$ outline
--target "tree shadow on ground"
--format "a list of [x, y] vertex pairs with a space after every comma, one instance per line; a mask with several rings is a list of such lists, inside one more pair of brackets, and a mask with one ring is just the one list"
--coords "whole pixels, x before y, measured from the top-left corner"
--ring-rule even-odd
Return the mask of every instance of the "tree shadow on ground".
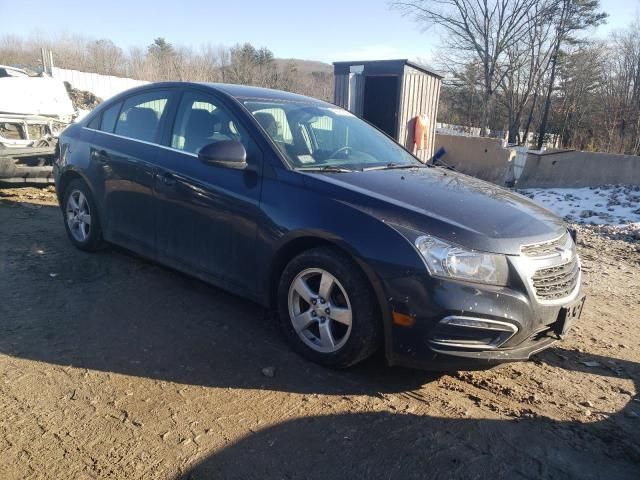
[[[249, 435], [200, 462], [178, 478], [185, 480], [221, 478], [228, 479], [302, 478], [321, 479], [366, 478], [420, 479], [429, 478], [475, 478], [640, 479], [640, 436], [624, 416], [634, 402], [630, 402], [625, 410], [596, 423], [564, 422], [541, 417], [506, 420], [476, 419], [454, 419], [384, 412], [361, 413], [306, 417], [285, 422]], [[611, 374], [634, 379], [637, 392], [640, 373], [638, 363], [616, 360], [617, 373], [605, 368], [588, 368], [572, 362], [570, 368], [601, 375]], [[543, 361], [562, 367], [556, 356], [549, 352], [541, 357]], [[555, 348], [555, 352], [569, 358], [573, 352]], [[621, 435], [621, 422], [625, 422], [630, 436]], [[604, 365], [611, 359], [590, 355]]]

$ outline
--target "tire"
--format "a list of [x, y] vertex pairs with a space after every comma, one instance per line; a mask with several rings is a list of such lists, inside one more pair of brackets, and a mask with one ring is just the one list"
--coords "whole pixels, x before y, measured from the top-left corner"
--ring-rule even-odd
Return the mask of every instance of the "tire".
[[86, 183], [80, 179], [74, 179], [67, 186], [64, 192], [62, 207], [63, 218], [66, 231], [69, 238], [72, 244], [79, 249], [85, 251], [95, 251], [101, 249], [104, 245], [101, 227], [98, 215], [97, 207], [90, 190]]
[[[308, 359], [326, 367], [339, 369], [351, 366], [369, 357], [378, 348], [382, 335], [382, 327], [374, 295], [367, 279], [355, 263], [345, 253], [330, 247], [320, 247], [303, 252], [291, 260], [282, 273], [278, 288], [278, 313], [284, 335], [295, 350]], [[327, 293], [326, 298], [321, 295]]]

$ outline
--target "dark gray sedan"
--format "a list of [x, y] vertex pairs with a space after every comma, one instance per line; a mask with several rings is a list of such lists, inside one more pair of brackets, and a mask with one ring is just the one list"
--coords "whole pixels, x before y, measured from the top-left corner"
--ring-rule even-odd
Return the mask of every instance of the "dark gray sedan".
[[380, 131], [337, 106], [295, 94], [243, 86], [162, 82], [131, 90], [107, 101], [61, 135], [54, 167], [56, 186], [70, 240], [80, 249], [93, 251], [109, 241], [277, 310], [285, 335], [295, 349], [312, 360], [330, 367], [348, 367], [383, 347], [389, 363], [433, 369], [482, 368], [506, 361], [524, 360], [564, 336], [581, 312], [580, 267], [573, 237], [561, 220], [522, 196], [443, 168], [425, 165]]

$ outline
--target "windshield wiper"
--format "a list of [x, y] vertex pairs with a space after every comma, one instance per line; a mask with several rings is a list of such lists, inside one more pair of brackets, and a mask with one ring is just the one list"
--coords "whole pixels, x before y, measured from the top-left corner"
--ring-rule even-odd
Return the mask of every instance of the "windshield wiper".
[[385, 165], [365, 168], [362, 171], [382, 170], [391, 169], [399, 169], [416, 168], [420, 168], [429, 167], [429, 165], [423, 164], [398, 164], [393, 162]]
[[350, 173], [356, 170], [336, 166], [330, 165], [326, 165], [321, 167], [300, 167], [295, 170], [302, 171], [309, 171], [337, 173]]

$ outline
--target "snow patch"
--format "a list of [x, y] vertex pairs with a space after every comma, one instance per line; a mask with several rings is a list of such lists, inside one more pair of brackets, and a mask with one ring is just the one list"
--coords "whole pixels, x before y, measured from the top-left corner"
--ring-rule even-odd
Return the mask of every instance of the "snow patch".
[[537, 203], [553, 212], [568, 222], [573, 223], [596, 225], [627, 226], [634, 226], [640, 229], [640, 185], [628, 186], [615, 185], [609, 186], [577, 188], [529, 189], [519, 190], [520, 193], [532, 199]]

